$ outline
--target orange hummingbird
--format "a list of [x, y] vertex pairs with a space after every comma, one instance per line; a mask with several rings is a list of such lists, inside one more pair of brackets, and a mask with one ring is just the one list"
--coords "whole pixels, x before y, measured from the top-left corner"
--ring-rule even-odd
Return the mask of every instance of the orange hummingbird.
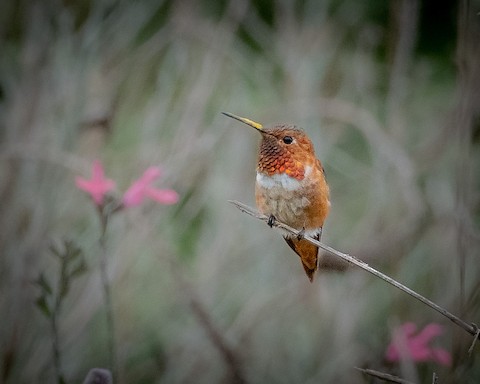
[[264, 127], [260, 124], [249, 119], [237, 116], [230, 113], [222, 112], [223, 114], [246, 124], [256, 129], [262, 137], [258, 159], [255, 189], [256, 205], [260, 212], [269, 217], [268, 223], [272, 227], [276, 219], [302, 232], [298, 237], [285, 233], [284, 238], [289, 246], [300, 256], [303, 267], [310, 281], [313, 281], [314, 274], [318, 267], [318, 247], [303, 239], [302, 236], [306, 234], [320, 241], [324, 222], [330, 210], [329, 189], [321, 162], [316, 158], [313, 145], [304, 131], [293, 125], [285, 124], [280, 124], [269, 127]]

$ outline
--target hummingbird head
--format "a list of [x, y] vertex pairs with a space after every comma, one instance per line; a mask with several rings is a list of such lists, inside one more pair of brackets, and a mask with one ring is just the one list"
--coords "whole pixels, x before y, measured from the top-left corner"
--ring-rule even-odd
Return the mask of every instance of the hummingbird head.
[[222, 112], [224, 115], [240, 121], [256, 129], [262, 136], [257, 168], [258, 172], [271, 176], [284, 173], [299, 180], [303, 180], [306, 167], [313, 164], [316, 160], [313, 144], [304, 131], [293, 125], [285, 124], [280, 124], [269, 127], [264, 127], [260, 124], [249, 119], [244, 118], [228, 113]]

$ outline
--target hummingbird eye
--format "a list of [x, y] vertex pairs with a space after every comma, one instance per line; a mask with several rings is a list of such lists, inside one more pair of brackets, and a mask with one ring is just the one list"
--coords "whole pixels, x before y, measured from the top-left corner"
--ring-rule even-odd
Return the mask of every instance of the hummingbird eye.
[[283, 138], [283, 142], [286, 144], [291, 144], [293, 142], [293, 138], [290, 136], [286, 136]]

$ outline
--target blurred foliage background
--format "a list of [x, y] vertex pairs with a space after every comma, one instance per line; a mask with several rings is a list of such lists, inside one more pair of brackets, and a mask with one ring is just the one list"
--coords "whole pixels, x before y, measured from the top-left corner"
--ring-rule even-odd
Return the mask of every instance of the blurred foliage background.
[[[258, 135], [219, 113], [225, 110], [263, 123], [290, 122], [306, 129], [327, 172], [333, 207], [324, 229], [323, 242], [359, 257], [469, 321], [480, 323], [480, 178], [480, 4], [477, 0], [439, 5], [435, 1], [401, 0], [360, 2], [348, 0], [167, 1], [9, 0], [0, 3], [0, 314], [0, 383], [53, 383], [50, 326], [34, 304], [40, 289], [33, 283], [40, 272], [53, 279], [59, 268], [49, 251], [50, 242], [67, 237], [80, 246], [86, 256], [90, 271], [73, 283], [59, 319], [62, 362], [67, 382], [81, 382], [91, 367], [108, 367], [107, 334], [98, 267], [99, 224], [91, 200], [73, 184], [76, 175], [87, 176], [93, 159], [102, 159], [108, 177], [115, 179], [120, 193], [150, 165], [161, 165], [164, 171], [163, 186], [177, 189], [182, 200], [171, 208], [150, 203], [124, 212], [113, 219], [107, 235], [109, 274], [112, 283], [120, 383], [231, 383], [236, 375], [248, 383], [357, 383], [374, 381], [354, 370], [355, 366], [372, 368], [428, 383], [435, 371], [443, 382], [477, 383], [480, 377], [477, 347], [471, 359], [466, 353], [472, 337], [438, 314], [372, 276], [352, 268], [342, 272], [321, 272], [313, 285], [309, 283], [298, 260], [275, 231], [234, 209], [226, 200], [236, 199], [252, 205]], [[454, 355], [451, 368], [423, 362], [408, 370], [386, 362], [384, 356], [393, 328], [406, 321], [440, 323], [446, 330], [437, 342]]]

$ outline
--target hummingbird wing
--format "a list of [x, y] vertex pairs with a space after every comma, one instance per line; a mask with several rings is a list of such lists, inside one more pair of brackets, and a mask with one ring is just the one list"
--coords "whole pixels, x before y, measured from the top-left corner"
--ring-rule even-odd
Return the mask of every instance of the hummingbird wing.
[[[283, 236], [288, 245], [298, 254], [301, 259], [304, 269], [310, 281], [313, 281], [314, 274], [318, 267], [318, 247], [303, 239], [299, 239], [293, 236]], [[312, 237], [320, 242], [321, 232], [321, 227]]]

